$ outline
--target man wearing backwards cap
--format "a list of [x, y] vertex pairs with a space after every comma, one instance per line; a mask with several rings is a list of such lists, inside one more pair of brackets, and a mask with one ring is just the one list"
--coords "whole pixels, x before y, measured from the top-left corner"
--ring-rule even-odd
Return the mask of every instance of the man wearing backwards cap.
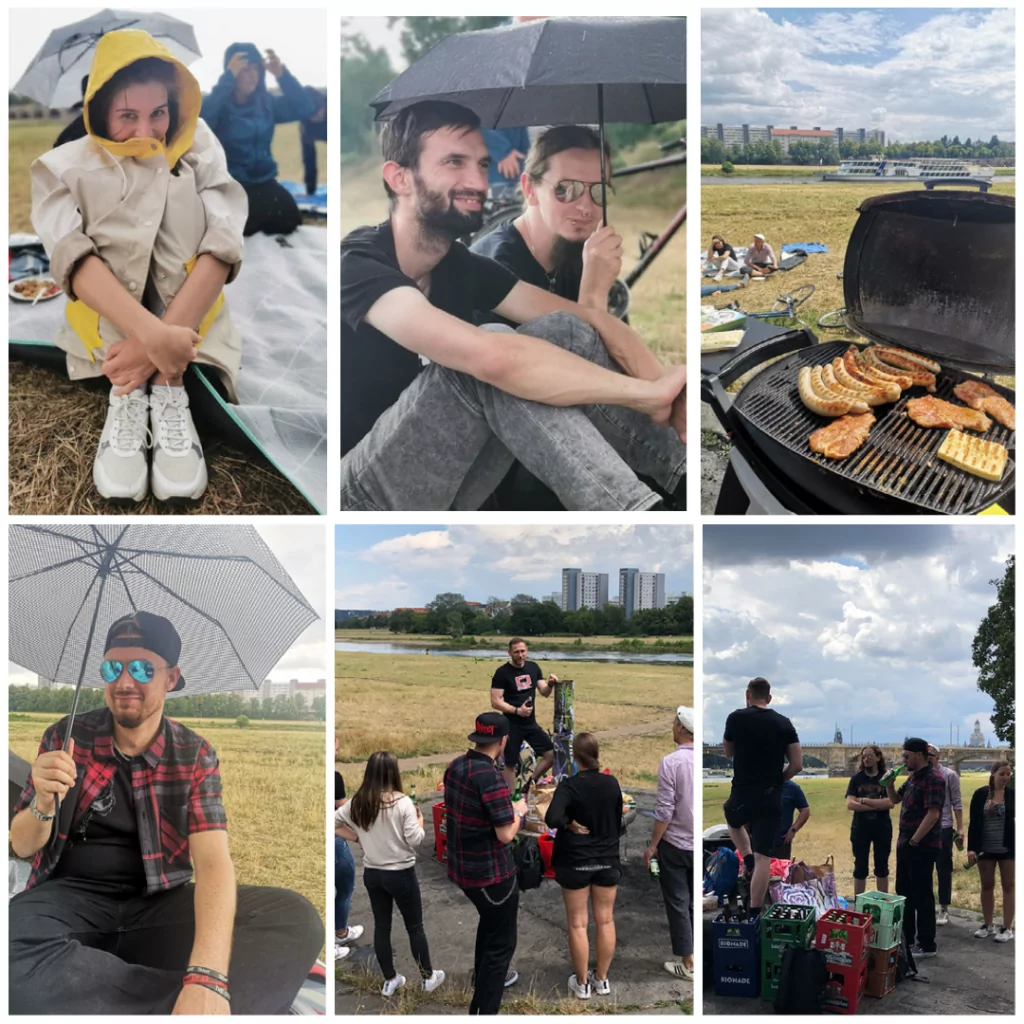
[[674, 959], [664, 962], [664, 969], [674, 976], [692, 982], [694, 975], [693, 913], [693, 844], [694, 756], [693, 745], [694, 713], [691, 707], [679, 706], [673, 719], [672, 730], [676, 749], [662, 758], [659, 766], [654, 825], [650, 844], [644, 855], [648, 866], [656, 855], [661, 869], [659, 877], [668, 921]]
[[[9, 830], [14, 853], [33, 862], [28, 887], [10, 902], [9, 992], [11, 1014], [174, 1014], [286, 1013], [324, 941], [323, 925], [313, 905], [289, 890], [237, 885], [228, 845], [217, 755], [207, 741], [163, 714], [166, 695], [186, 686], [178, 664], [182, 640], [168, 619], [140, 610], [113, 623], [107, 634], [101, 671], [106, 706], [76, 717], [68, 752], [63, 749], [69, 718], [47, 728]], [[56, 842], [51, 846], [57, 797], [61, 802]]]
[[527, 811], [525, 799], [512, 803], [507, 785], [495, 762], [506, 746], [510, 727], [504, 714], [488, 711], [477, 717], [474, 731], [467, 737], [474, 747], [453, 760], [444, 773], [444, 786], [447, 835], [447, 876], [460, 887], [476, 908], [479, 915], [474, 962], [475, 984], [469, 1014], [498, 1014], [504, 986], [515, 982], [517, 975], [508, 969], [516, 947], [519, 894], [515, 867], [510, 846]]
[[753, 245], [748, 248], [744, 260], [744, 264], [741, 268], [741, 274], [756, 277], [766, 277], [771, 273], [778, 270], [777, 260], [771, 246], [767, 243], [763, 234], [755, 233]]

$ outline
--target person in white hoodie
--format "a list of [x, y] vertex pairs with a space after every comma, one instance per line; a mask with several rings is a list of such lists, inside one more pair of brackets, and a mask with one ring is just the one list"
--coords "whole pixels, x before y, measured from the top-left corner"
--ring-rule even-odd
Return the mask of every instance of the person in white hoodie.
[[363, 879], [374, 916], [374, 950], [385, 979], [381, 994], [389, 998], [406, 983], [406, 978], [396, 971], [391, 940], [393, 909], [396, 904], [403, 918], [413, 954], [421, 973], [421, 988], [430, 993], [444, 981], [446, 972], [432, 968], [423, 919], [421, 895], [415, 868], [416, 850], [425, 836], [423, 815], [412, 800], [403, 794], [398, 759], [389, 751], [378, 751], [369, 756], [361, 785], [353, 798], [335, 811], [336, 835], [360, 844], [363, 850]]

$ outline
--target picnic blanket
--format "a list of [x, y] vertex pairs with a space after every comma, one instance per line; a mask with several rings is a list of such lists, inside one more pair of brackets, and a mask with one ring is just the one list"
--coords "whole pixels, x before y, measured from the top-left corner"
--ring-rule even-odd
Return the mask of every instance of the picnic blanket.
[[[327, 506], [327, 232], [316, 226], [303, 226], [291, 235], [278, 237], [259, 234], [246, 238], [242, 269], [237, 279], [224, 290], [233, 321], [243, 337], [242, 367], [238, 379], [238, 405], [227, 403], [214, 385], [211, 371], [192, 364], [213, 411], [214, 426], [235, 441], [253, 443], [322, 515]], [[50, 362], [64, 355], [51, 343], [65, 310], [66, 298], [62, 296], [32, 305], [9, 300], [9, 340], [13, 357]]]
[[825, 253], [829, 251], [827, 246], [823, 243], [788, 243], [781, 246], [781, 252], [787, 252], [802, 251], [809, 254], [814, 253]]
[[280, 183], [295, 199], [297, 205], [302, 213], [326, 220], [327, 216], [327, 185], [319, 184], [315, 193], [311, 196], [306, 193], [305, 183], [292, 181], [281, 181]]

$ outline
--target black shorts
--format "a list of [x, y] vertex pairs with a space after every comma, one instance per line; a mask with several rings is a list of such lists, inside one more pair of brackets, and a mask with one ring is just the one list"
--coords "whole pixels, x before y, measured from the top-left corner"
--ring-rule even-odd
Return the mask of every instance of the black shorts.
[[555, 867], [555, 880], [563, 888], [571, 890], [579, 890], [592, 885], [602, 887], [612, 887], [617, 886], [621, 878], [622, 871], [620, 865], [604, 864], [600, 865], [572, 867], [562, 866]]
[[528, 742], [535, 754], [539, 757], [543, 754], [553, 750], [553, 744], [547, 732], [538, 725], [535, 720], [528, 720], [517, 716], [514, 718], [509, 715], [510, 731], [505, 750], [504, 758], [506, 766], [513, 768], [519, 766], [520, 752], [523, 741]]
[[983, 852], [978, 855], [978, 860], [995, 861], [993, 862], [1012, 861], [1015, 859], [1013, 854], [1008, 851], [999, 854], [993, 853], [987, 853]]
[[732, 828], [750, 827], [752, 852], [770, 857], [778, 831], [782, 809], [782, 787], [748, 787], [738, 788], [734, 786], [730, 795], [723, 808], [727, 824]]

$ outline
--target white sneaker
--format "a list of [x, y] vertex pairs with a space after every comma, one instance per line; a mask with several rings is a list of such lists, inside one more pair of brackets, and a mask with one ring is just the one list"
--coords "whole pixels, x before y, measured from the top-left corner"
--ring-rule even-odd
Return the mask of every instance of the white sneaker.
[[714, 276], [713, 280], [717, 283], [722, 281], [723, 277], [723, 273], [724, 272], [720, 271]]
[[154, 384], [150, 395], [151, 423], [153, 446], [151, 477], [154, 496], [160, 501], [177, 500], [197, 500], [207, 487], [207, 471], [202, 448], [189, 411], [188, 397], [185, 388]]
[[150, 408], [149, 398], [144, 390], [139, 389], [118, 398], [111, 387], [108, 410], [94, 462], [93, 477], [96, 488], [104, 498], [117, 501], [141, 502], [147, 495], [149, 470], [147, 452], [150, 439], [147, 418]]
[[994, 926], [984, 924], [974, 932], [974, 937], [982, 939], [995, 935], [996, 931]]
[[949, 921], [949, 918], [947, 910], [940, 910], [936, 918], [936, 925], [948, 925]]
[[1002, 927], [994, 937], [995, 941], [998, 942], [1005, 943], [1013, 939], [1013, 932], [1011, 928]]
[[336, 937], [338, 942], [351, 942], [356, 940], [361, 937], [364, 932], [364, 927], [359, 925], [349, 925], [344, 936], [339, 935]]
[[514, 969], [510, 968], [507, 973], [506, 978], [503, 984], [505, 988], [513, 986], [519, 979], [519, 973]]
[[588, 971], [588, 981], [592, 986], [595, 992], [599, 995], [609, 995], [611, 991], [610, 986], [610, 982], [608, 978], [602, 979], [597, 979], [593, 971]]
[[351, 951], [350, 947], [335, 943], [334, 948], [334, 956], [335, 962], [339, 962], [345, 959], [350, 955]]
[[591, 999], [591, 988], [588, 980], [581, 984], [578, 983], [576, 974], [571, 974], [568, 980], [568, 987], [570, 995], [575, 995], [577, 999], [586, 1000]]
[[694, 971], [686, 967], [680, 959], [664, 962], [663, 966], [666, 971], [676, 977], [689, 981], [693, 981], [694, 977]]
[[421, 986], [424, 992], [431, 992], [444, 982], [446, 975], [443, 970], [435, 969], [429, 978], [422, 979]]
[[382, 988], [382, 996], [389, 998], [400, 988], [406, 984], [406, 977], [397, 973], [395, 977], [385, 982]]

